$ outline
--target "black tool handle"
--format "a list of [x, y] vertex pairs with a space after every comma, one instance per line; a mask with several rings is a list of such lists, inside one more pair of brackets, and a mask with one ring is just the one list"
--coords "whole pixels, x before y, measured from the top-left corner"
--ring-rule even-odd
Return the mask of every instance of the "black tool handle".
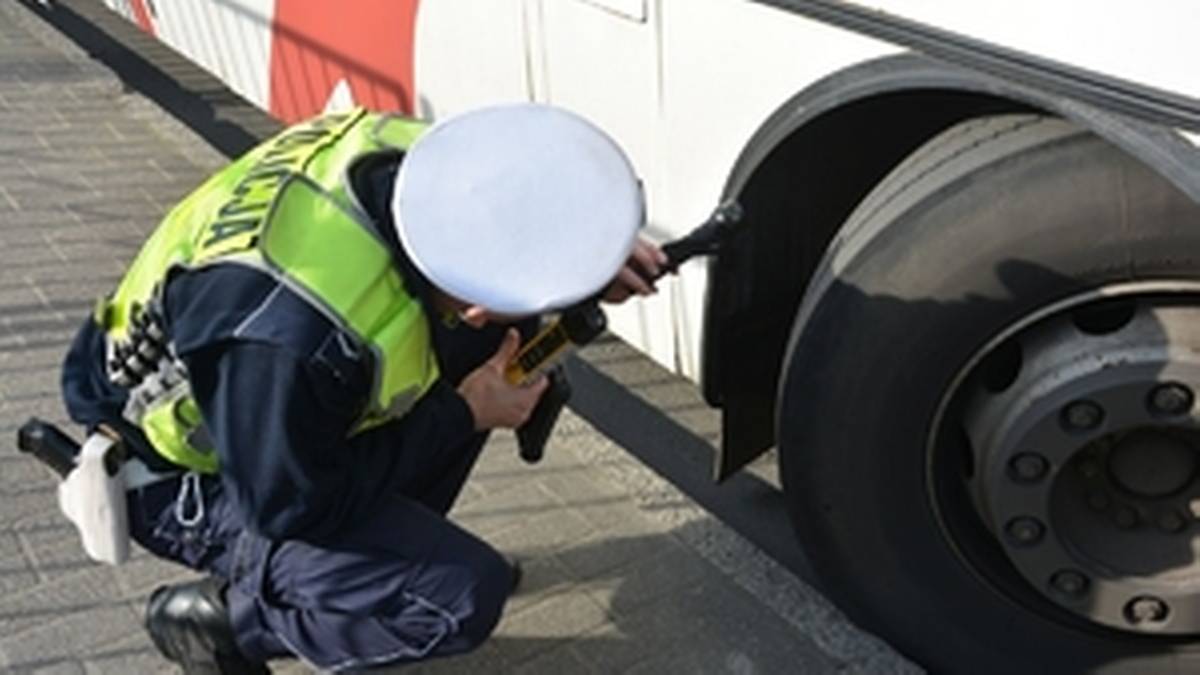
[[736, 224], [740, 222], [743, 216], [743, 209], [737, 201], [727, 201], [718, 206], [703, 223], [682, 238], [664, 244], [661, 249], [668, 261], [663, 272], [673, 272], [683, 263], [698, 255], [710, 255], [718, 252], [721, 246]]
[[648, 283], [652, 284], [663, 275], [675, 272], [681, 264], [698, 255], [711, 255], [717, 253], [743, 217], [743, 210], [738, 202], [731, 200], [720, 204], [706, 220], [685, 236], [662, 245], [661, 249], [667, 260], [660, 270], [659, 275], [652, 275], [639, 264], [633, 266], [634, 271]]
[[33, 416], [18, 429], [17, 445], [20, 451], [30, 454], [57, 473], [61, 477], [65, 477], [76, 466], [76, 460], [80, 447], [78, 443], [54, 425]]
[[544, 449], [555, 424], [571, 394], [571, 388], [562, 366], [558, 365], [546, 372], [548, 385], [527, 421], [516, 430], [520, 457], [527, 463], [533, 464], [539, 462], [543, 457]]
[[603, 333], [607, 327], [607, 320], [606, 315], [602, 308], [595, 302], [587, 302], [567, 309], [561, 314], [561, 320], [564, 331], [574, 345], [581, 346], [588, 344]]

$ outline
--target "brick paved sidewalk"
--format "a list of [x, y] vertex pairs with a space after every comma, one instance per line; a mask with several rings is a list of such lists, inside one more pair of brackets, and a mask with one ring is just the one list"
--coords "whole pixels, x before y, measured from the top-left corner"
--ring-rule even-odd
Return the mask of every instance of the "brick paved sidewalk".
[[[30, 414], [65, 423], [57, 388], [58, 364], [74, 331], [98, 295], [111, 288], [151, 227], [172, 204], [226, 159], [42, 23], [30, 7], [10, 0], [0, 7], [0, 423], [0, 672], [134, 673], [171, 671], [155, 653], [139, 626], [143, 600], [152, 587], [191, 574], [140, 554], [121, 568], [98, 566], [84, 559], [74, 533], [54, 506], [54, 484], [45, 470], [15, 452], [12, 440], [16, 427]], [[411, 672], [626, 673], [875, 673], [916, 671], [885, 646], [855, 630], [811, 590], [569, 412], [557, 430], [543, 463], [531, 468], [519, 462], [511, 435], [496, 435], [453, 515], [459, 522], [525, 562], [526, 578], [492, 641], [472, 655], [419, 666]], [[616, 341], [597, 346], [587, 357], [598, 362], [639, 358]], [[277, 672], [309, 672], [302, 663], [282, 662]]]

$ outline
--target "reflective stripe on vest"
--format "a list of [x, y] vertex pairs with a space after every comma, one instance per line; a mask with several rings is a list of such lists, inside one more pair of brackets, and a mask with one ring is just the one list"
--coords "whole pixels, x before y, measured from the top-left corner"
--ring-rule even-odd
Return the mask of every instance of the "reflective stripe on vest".
[[[348, 186], [346, 172], [355, 159], [367, 153], [390, 149], [405, 150], [426, 127], [421, 122], [360, 111], [327, 115], [287, 129], [218, 172], [172, 210], [147, 241], [110, 300], [101, 305], [96, 315], [111, 344], [127, 339], [135, 315], [158, 302], [169, 270], [230, 262], [251, 265], [274, 277], [358, 341], [354, 349], [370, 349], [374, 356], [374, 376], [370, 401], [354, 433], [404, 414], [437, 378], [438, 372], [430, 341], [429, 327], [419, 302], [408, 294], [387, 245], [378, 239]], [[135, 419], [159, 453], [178, 465], [202, 472], [215, 472], [217, 465], [213, 449], [194, 447], [201, 422], [189, 391], [174, 391], [154, 397], [153, 404], [139, 408]]]

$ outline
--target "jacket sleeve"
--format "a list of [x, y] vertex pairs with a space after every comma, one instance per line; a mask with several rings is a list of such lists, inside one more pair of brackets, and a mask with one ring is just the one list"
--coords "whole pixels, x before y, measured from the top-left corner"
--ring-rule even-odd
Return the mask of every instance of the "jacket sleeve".
[[367, 394], [351, 390], [320, 362], [306, 361], [286, 351], [264, 343], [233, 341], [200, 352], [187, 359], [192, 390], [219, 455], [223, 484], [248, 528], [272, 539], [325, 540], [373, 510], [378, 502], [410, 479], [404, 452], [423, 454], [427, 448], [447, 448], [466, 441], [474, 431], [470, 408], [452, 386], [440, 379], [404, 417], [387, 425], [387, 442], [360, 443], [348, 437]]

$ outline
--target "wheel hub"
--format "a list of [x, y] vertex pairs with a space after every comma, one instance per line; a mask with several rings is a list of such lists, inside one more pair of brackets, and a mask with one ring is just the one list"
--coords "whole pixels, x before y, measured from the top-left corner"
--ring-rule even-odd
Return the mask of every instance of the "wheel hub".
[[1180, 490], [1189, 484], [1195, 476], [1197, 455], [1195, 447], [1184, 438], [1173, 436], [1156, 429], [1141, 428], [1129, 433], [1117, 443], [1108, 457], [1109, 472], [1116, 486], [1137, 497], [1148, 499], [1165, 497]]
[[1124, 301], [1116, 312], [1121, 319], [1096, 328], [1077, 313], [1055, 315], [1008, 339], [1004, 376], [975, 377], [963, 419], [975, 469], [968, 486], [976, 508], [1016, 569], [1038, 593], [1086, 619], [1126, 631], [1175, 634], [1200, 633], [1200, 422], [1193, 393], [1200, 387], [1200, 308], [1165, 300]]

